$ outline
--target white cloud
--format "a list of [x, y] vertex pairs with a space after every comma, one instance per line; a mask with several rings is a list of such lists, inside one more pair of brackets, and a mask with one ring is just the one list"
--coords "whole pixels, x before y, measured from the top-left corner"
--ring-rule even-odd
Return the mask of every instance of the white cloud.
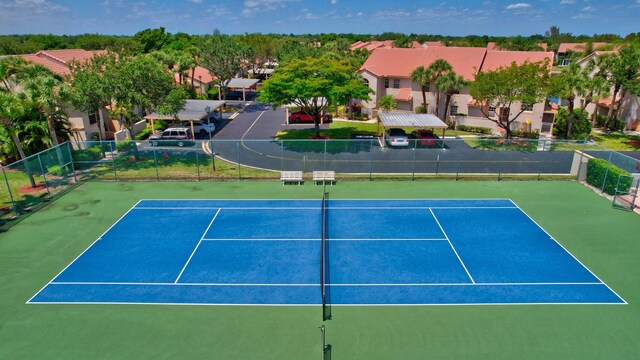
[[204, 2], [204, 0], [188, 0], [186, 1], [194, 3], [196, 4], [200, 4]]
[[330, 3], [333, 5], [337, 4], [338, 0], [330, 0]]
[[560, 3], [561, 5], [574, 4], [578, 1], [576, 0], [562, 0]]
[[591, 11], [595, 11], [596, 9], [592, 6], [587, 6], [583, 8], [582, 7], [582, 11], [586, 11], [584, 12]]
[[244, 0], [244, 8], [241, 12], [242, 15], [246, 17], [252, 17], [261, 12], [265, 12], [272, 11], [286, 7], [286, 3], [294, 2], [298, 2], [300, 0]]
[[3, 11], [21, 11], [34, 12], [39, 14], [49, 12], [53, 12], [68, 11], [69, 9], [53, 1], [45, 0], [12, 0], [8, 1], [0, 1], [0, 9], [3, 9]]
[[527, 9], [532, 7], [532, 5], [527, 3], [514, 3], [516, 4], [511, 4], [506, 7], [507, 10], [516, 10]]

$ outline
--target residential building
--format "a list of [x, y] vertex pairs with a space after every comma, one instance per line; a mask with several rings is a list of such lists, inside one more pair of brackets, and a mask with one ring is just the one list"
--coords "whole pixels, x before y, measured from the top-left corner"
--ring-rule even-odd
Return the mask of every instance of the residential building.
[[571, 61], [571, 53], [589, 53], [600, 48], [608, 45], [608, 43], [602, 42], [598, 42], [588, 43], [584, 42], [582, 43], [561, 43], [556, 54], [556, 60], [558, 66], [564, 66], [568, 65]]
[[[395, 48], [393, 40], [385, 40], [383, 41], [371, 41], [367, 42], [359, 41], [355, 43], [350, 46], [350, 50], [353, 51], [359, 49], [364, 49], [370, 52], [376, 49], [389, 48]], [[412, 41], [411, 48], [422, 48], [425, 46], [416, 41]], [[429, 46], [435, 46], [434, 44]]]
[[[589, 103], [585, 108], [590, 117], [595, 115], [598, 116], [606, 116], [613, 105], [617, 111], [617, 119], [621, 120], [626, 123], [623, 130], [633, 130], [640, 131], [640, 97], [627, 92], [623, 94], [618, 93], [615, 100], [613, 98], [613, 87], [608, 96], [600, 98], [595, 102]], [[583, 68], [587, 66], [589, 62], [603, 56], [615, 54], [618, 52], [617, 51], [596, 51], [577, 61], [576, 63]], [[585, 100], [581, 97], [577, 97], [575, 101], [575, 106], [580, 108]], [[591, 75], [596, 74], [599, 70], [596, 66], [592, 71]]]
[[[445, 59], [452, 67], [454, 72], [472, 82], [479, 71], [490, 71], [509, 66], [514, 62], [520, 64], [527, 62], [548, 62], [550, 67], [553, 57], [553, 52], [528, 52], [487, 50], [486, 48], [462, 47], [430, 47], [419, 49], [375, 49], [359, 71], [366, 84], [374, 90], [375, 94], [370, 95], [371, 100], [363, 103], [365, 111], [371, 112], [377, 109], [378, 100], [383, 96], [390, 95], [395, 97], [399, 110], [412, 111], [423, 102], [421, 86], [410, 80], [410, 73], [419, 66], [427, 67], [438, 59]], [[448, 121], [466, 125], [488, 127], [498, 132], [497, 125], [483, 116], [482, 105], [477, 103], [469, 94], [466, 88], [451, 98]], [[540, 102], [527, 109], [512, 126], [513, 130], [542, 129], [549, 131], [553, 116], [545, 115], [545, 102]], [[441, 94], [439, 103], [436, 103], [436, 89], [434, 84], [428, 84], [426, 95], [427, 113], [444, 114], [445, 96]], [[512, 117], [520, 111], [520, 103], [512, 107]], [[495, 114], [496, 110], [485, 107], [485, 112]], [[543, 126], [543, 122], [548, 122], [549, 126]]]
[[[80, 62], [87, 61], [96, 55], [106, 53], [105, 51], [88, 51], [81, 49], [66, 49], [62, 50], [46, 50], [40, 51], [35, 54], [27, 54], [19, 55], [28, 62], [39, 64], [60, 75], [67, 76], [71, 74], [70, 64], [75, 61]], [[97, 114], [82, 112], [70, 106], [66, 106], [65, 111], [73, 128], [75, 140], [78, 141], [90, 140], [96, 137], [99, 131], [104, 139], [112, 139], [115, 133], [119, 128], [118, 124], [113, 121], [108, 121], [108, 114], [106, 109], [101, 109], [101, 115], [104, 120], [104, 127], [100, 128]]]

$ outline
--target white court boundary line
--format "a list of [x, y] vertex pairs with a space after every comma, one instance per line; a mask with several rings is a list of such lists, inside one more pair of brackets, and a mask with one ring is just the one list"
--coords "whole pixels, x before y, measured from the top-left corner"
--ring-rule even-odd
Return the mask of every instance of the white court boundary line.
[[[448, 241], [448, 239], [436, 238], [381, 238], [377, 239], [371, 238], [332, 238], [327, 240], [328, 242], [335, 241]], [[321, 238], [259, 238], [261, 239], [253, 238], [249, 239], [245, 238], [206, 238], [201, 241], [321, 241]]]
[[448, 236], [441, 225], [439, 221], [434, 213], [431, 208], [429, 210], [440, 229], [445, 236], [450, 246], [454, 252], [460, 263], [464, 269], [471, 281], [475, 284], [475, 281], [468, 270], [455, 248], [451, 242]]
[[[468, 287], [485, 286], [580, 286], [607, 285], [600, 282], [578, 282], [574, 283], [568, 282], [556, 282], [552, 283], [378, 283], [345, 283], [341, 284], [335, 283], [325, 285], [331, 287], [413, 287], [434, 287], [463, 286]], [[133, 286], [187, 286], [234, 287], [320, 287], [319, 283], [156, 283], [134, 282], [52, 282], [51, 285], [85, 285], [89, 286], [94, 285]]]
[[189, 264], [192, 258], [196, 252], [213, 223], [222, 209], [219, 208], [206, 229], [202, 235], [199, 241], [194, 249], [174, 282], [175, 283], [177, 283], [182, 275]]
[[585, 269], [606, 287], [621, 300], [623, 301], [625, 305], [628, 304], [624, 298], [623, 298], [603, 281], [576, 257], [569, 251], [559, 242], [552, 236], [541, 226], [528, 214], [514, 202], [510, 199], [509, 199], [516, 207], [520, 211], [528, 218], [552, 240], [558, 245]]
[[55, 276], [46, 284], [35, 294], [26, 302], [28, 304], [41, 292], [59, 276], [85, 253], [95, 244], [108, 232], [117, 224], [139, 204], [143, 200], [141, 199], [135, 204], [127, 211], [114, 223], [105, 231], [92, 243], [73, 260], [66, 266]]
[[[321, 306], [321, 303], [313, 304], [268, 304], [224, 303], [155, 303], [133, 302], [35, 302], [29, 304], [38, 305], [130, 305], [171, 306], [227, 306], [250, 307], [314, 307]], [[627, 303], [599, 302], [580, 303], [572, 302], [561, 302], [553, 303], [549, 302], [533, 303], [523, 303], [516, 302], [512, 303], [418, 303], [396, 304], [338, 304], [332, 303], [331, 307], [399, 307], [422, 306], [505, 306], [524, 305], [528, 306], [551, 305], [624, 305]]]

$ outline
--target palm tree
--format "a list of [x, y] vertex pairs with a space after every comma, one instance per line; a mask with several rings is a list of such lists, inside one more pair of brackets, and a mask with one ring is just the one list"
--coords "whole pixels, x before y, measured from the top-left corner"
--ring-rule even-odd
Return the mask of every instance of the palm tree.
[[[23, 95], [12, 92], [0, 92], [0, 126], [3, 126], [6, 131], [10, 136], [21, 159], [25, 159], [26, 155], [17, 133], [17, 124], [19, 119], [23, 118], [29, 107]], [[25, 167], [32, 187], [35, 188], [36, 184], [32, 174], [29, 168], [29, 164], [25, 162]]]
[[445, 93], [446, 97], [445, 104], [444, 119], [446, 120], [448, 115], [450, 102], [453, 95], [460, 92], [467, 84], [466, 80], [461, 76], [452, 71], [450, 71], [438, 79], [435, 84], [438, 91]]
[[10, 56], [5, 57], [0, 57], [0, 79], [2, 83], [0, 87], [0, 91], [13, 91], [15, 86], [13, 79], [20, 71], [24, 67], [25, 63], [24, 59], [20, 57]]
[[428, 87], [431, 80], [433, 76], [433, 72], [430, 68], [428, 69], [422, 66], [419, 66], [411, 72], [410, 77], [411, 81], [418, 83], [420, 86], [423, 100], [422, 105], [423, 109], [423, 113], [427, 113], [426, 95], [426, 91], [428, 91]]
[[397, 103], [395, 98], [391, 95], [386, 95], [381, 97], [378, 101], [378, 106], [383, 110], [393, 110], [397, 108]]
[[[438, 59], [430, 65], [428, 69], [430, 69], [433, 73], [433, 81], [435, 82], [446, 73], [453, 70], [452, 66], [446, 60], [442, 59]], [[439, 89], [436, 93], [436, 100], [435, 115], [439, 117], [439, 108], [440, 92]]]
[[629, 46], [625, 46], [619, 50], [618, 54], [611, 56], [604, 63], [605, 68], [609, 75], [610, 84], [613, 86], [613, 93], [612, 100], [604, 127], [607, 128], [614, 115], [614, 109], [616, 104], [616, 100], [619, 94], [620, 102], [628, 92], [640, 88], [640, 51], [637, 47]]
[[584, 92], [584, 85], [589, 75], [575, 62], [568, 66], [564, 67], [558, 79], [559, 83], [558, 94], [561, 98], [568, 101], [568, 107], [569, 117], [567, 123], [567, 130], [566, 139], [570, 139], [574, 114], [575, 100], [577, 95]]
[[585, 109], [591, 102], [598, 101], [598, 99], [609, 94], [610, 88], [609, 84], [607, 82], [607, 75], [602, 66], [602, 60], [600, 58], [594, 57], [589, 61], [584, 69], [586, 73], [585, 80], [579, 94], [584, 100], [580, 106], [581, 113], [584, 113]]
[[39, 65], [30, 65], [25, 68], [25, 74], [30, 78], [26, 78], [23, 84], [25, 94], [30, 101], [46, 116], [48, 130], [52, 145], [55, 146], [59, 145], [56, 129], [56, 121], [61, 119], [59, 112], [68, 92], [60, 77], [49, 70]]

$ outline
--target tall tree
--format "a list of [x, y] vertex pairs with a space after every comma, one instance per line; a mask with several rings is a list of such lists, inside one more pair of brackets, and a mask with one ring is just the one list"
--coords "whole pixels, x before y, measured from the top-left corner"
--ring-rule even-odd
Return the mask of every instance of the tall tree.
[[27, 67], [26, 73], [30, 73], [29, 77], [23, 82], [24, 91], [27, 97], [36, 108], [45, 115], [48, 130], [52, 145], [55, 146], [59, 145], [56, 129], [56, 121], [64, 121], [64, 117], [61, 117], [60, 109], [64, 106], [64, 102], [69, 98], [69, 93], [68, 88], [63, 82], [60, 76], [54, 73], [40, 65], [34, 64]]
[[89, 114], [94, 113], [98, 120], [99, 134], [100, 141], [104, 140], [102, 132], [105, 128], [105, 120], [102, 115], [102, 110], [111, 102], [112, 90], [110, 74], [116, 63], [116, 57], [112, 54], [95, 56], [90, 61], [72, 64], [72, 76], [70, 84], [70, 103], [77, 109], [85, 112]]
[[220, 34], [215, 34], [206, 38], [200, 46], [201, 51], [200, 62], [204, 68], [208, 70], [212, 75], [218, 78], [224, 100], [225, 100], [229, 82], [239, 73], [249, 54], [248, 48], [244, 45], [237, 42], [228, 35]]
[[607, 81], [607, 72], [602, 68], [601, 64], [603, 60], [599, 57], [591, 58], [584, 69], [587, 75], [584, 80], [579, 94], [583, 99], [580, 107], [581, 113], [585, 114], [585, 110], [588, 105], [593, 102], [597, 102], [600, 98], [609, 94], [610, 87]]
[[[437, 82], [439, 78], [446, 74], [447, 72], [452, 71], [452, 67], [446, 60], [442, 59], [436, 59], [428, 68], [433, 72], [433, 82]], [[436, 89], [436, 98], [435, 115], [440, 117], [439, 113], [440, 97], [440, 90]]]
[[627, 93], [640, 94], [640, 46], [625, 46], [620, 49], [618, 54], [610, 55], [608, 60], [603, 63], [604, 66], [609, 75], [609, 81], [613, 88], [612, 100], [604, 126], [606, 130], [615, 114], [615, 108], [620, 108], [620, 103]]
[[386, 95], [381, 97], [378, 101], [378, 106], [383, 110], [393, 110], [397, 109], [397, 102], [393, 95]]
[[[173, 73], [152, 57], [148, 56], [138, 56], [130, 58], [120, 58], [113, 68], [107, 74], [110, 79], [110, 90], [112, 94], [111, 113], [113, 117], [117, 119], [120, 124], [128, 130], [130, 136], [133, 136], [133, 125], [141, 118], [140, 111], [157, 111], [164, 114], [175, 114], [183, 108], [187, 95], [184, 88], [176, 86]], [[134, 152], [136, 159], [138, 156], [137, 149], [134, 145]]]
[[[27, 157], [17, 133], [18, 121], [23, 118], [25, 114], [29, 111], [29, 107], [23, 95], [12, 92], [0, 92], [0, 124], [10, 136], [21, 159], [25, 159]], [[35, 180], [29, 168], [29, 164], [25, 162], [25, 168], [32, 187], [35, 188], [36, 184]]]
[[467, 85], [467, 81], [465, 80], [463, 76], [457, 75], [455, 72], [451, 71], [438, 79], [435, 84], [438, 90], [439, 91], [445, 93], [446, 98], [445, 102], [444, 119], [446, 120], [448, 115], [450, 102], [452, 97], [459, 92]]
[[270, 79], [265, 81], [258, 100], [272, 103], [274, 107], [291, 104], [298, 106], [314, 120], [316, 137], [320, 138], [320, 120], [330, 105], [340, 102], [344, 99], [346, 87], [355, 94], [361, 90], [368, 93], [370, 89], [360, 81], [355, 82], [352, 75], [353, 70], [340, 62], [316, 58], [309, 58], [300, 60], [293, 60], [285, 65], [281, 65], [273, 74]]
[[566, 100], [568, 104], [567, 108], [568, 112], [567, 129], [565, 134], [567, 139], [571, 138], [572, 127], [574, 116], [575, 101], [576, 97], [584, 93], [584, 87], [589, 77], [588, 73], [576, 63], [574, 62], [563, 68], [560, 74], [551, 78], [550, 85], [550, 93], [558, 98]]
[[419, 85], [421, 90], [423, 102], [422, 101], [423, 113], [427, 113], [426, 93], [429, 89], [428, 88], [433, 77], [435, 72], [430, 68], [426, 68], [423, 66], [419, 66], [411, 72], [410, 77], [411, 80]]
[[[481, 72], [475, 75], [475, 80], [468, 85], [471, 96], [482, 104], [481, 110], [485, 118], [495, 123], [505, 130], [506, 138], [511, 139], [511, 124], [524, 112], [525, 106], [531, 106], [536, 103], [543, 101], [547, 97], [549, 82], [549, 70], [547, 62], [537, 63], [526, 62], [520, 66], [514, 62], [511, 66], [493, 71]], [[493, 117], [489, 115], [488, 108], [493, 106], [497, 112]], [[521, 105], [520, 110], [515, 112], [515, 116], [511, 116], [514, 105]]]
[[5, 57], [0, 57], [0, 91], [13, 91], [15, 87], [15, 83], [14, 79], [15, 77], [25, 65], [25, 61], [21, 57], [11, 56]]

